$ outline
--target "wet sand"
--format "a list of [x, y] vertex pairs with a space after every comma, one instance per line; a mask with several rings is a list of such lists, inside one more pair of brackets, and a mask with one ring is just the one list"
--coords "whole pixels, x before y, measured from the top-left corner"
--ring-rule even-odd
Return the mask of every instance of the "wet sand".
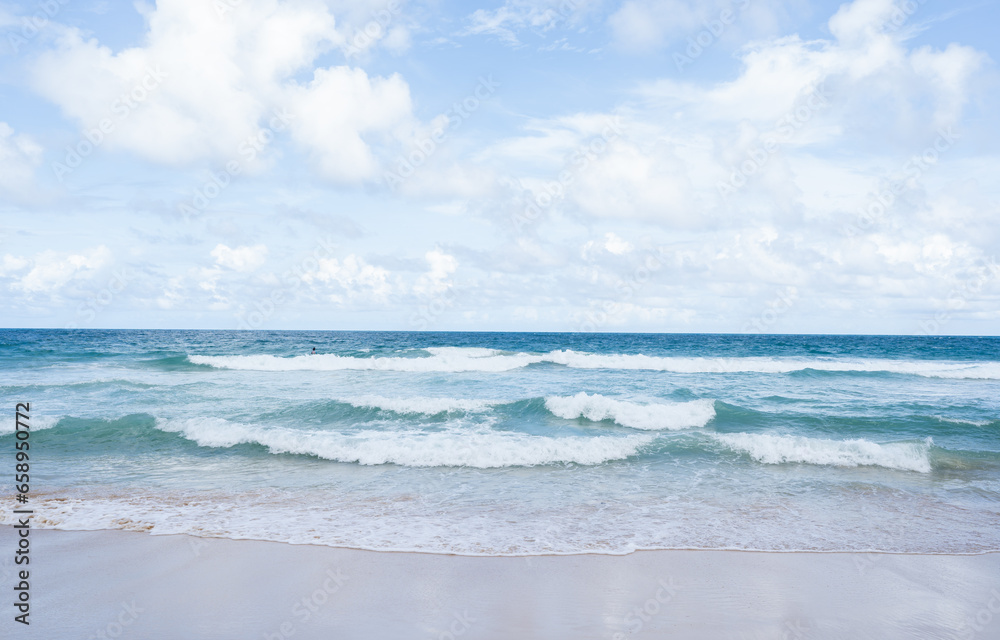
[[[15, 610], [8, 598], [0, 628], [4, 637], [85, 640], [89, 638], [194, 639], [252, 639], [413, 638], [444, 639], [601, 638], [612, 640], [653, 638], [798, 639], [825, 638], [1000, 638], [1000, 553], [973, 556], [707, 551], [645, 551], [623, 556], [466, 557], [428, 554], [375, 552], [268, 542], [151, 535], [124, 531], [31, 531], [31, 626], [14, 623]], [[13, 527], [0, 525], [0, 583], [9, 595], [16, 581], [11, 561], [17, 538]]]

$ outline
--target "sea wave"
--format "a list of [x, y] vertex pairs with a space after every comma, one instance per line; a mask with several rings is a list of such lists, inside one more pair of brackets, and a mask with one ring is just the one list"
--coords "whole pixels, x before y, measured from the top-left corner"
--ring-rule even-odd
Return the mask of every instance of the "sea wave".
[[[30, 427], [30, 431], [37, 431], [54, 428], [61, 418], [57, 416], [31, 415], [28, 421]], [[17, 430], [17, 421], [15, 415], [11, 415], [0, 423], [0, 436], [12, 434]]]
[[598, 394], [592, 395], [582, 392], [572, 396], [552, 396], [545, 399], [545, 407], [556, 416], [567, 419], [584, 418], [594, 421], [611, 420], [620, 425], [637, 429], [650, 430], [675, 430], [700, 427], [704, 426], [716, 416], [713, 400], [700, 400], [676, 403], [652, 403], [644, 404], [611, 398]]
[[694, 357], [662, 357], [639, 354], [594, 354], [564, 350], [551, 352], [543, 356], [543, 361], [561, 364], [572, 368], [638, 370], [651, 370], [681, 373], [758, 373], [775, 374], [809, 370], [836, 372], [892, 373], [947, 378], [1000, 379], [1000, 362], [947, 362], [920, 360], [787, 358], [773, 357], [738, 357], [716, 358]]
[[979, 427], [984, 427], [989, 426], [1000, 421], [996, 420], [976, 420], [946, 417], [935, 414], [934, 418], [940, 421], [954, 424], [965, 425], [969, 425]]
[[500, 403], [486, 400], [450, 398], [424, 397], [389, 398], [378, 396], [362, 396], [354, 398], [346, 398], [342, 401], [359, 408], [373, 408], [403, 414], [435, 415], [443, 413], [462, 412], [480, 412], [485, 411]]
[[442, 347], [417, 350], [409, 356], [354, 357], [329, 354], [282, 357], [270, 355], [187, 356], [190, 363], [225, 369], [263, 371], [298, 371], [375, 370], [409, 372], [505, 372], [537, 364], [553, 364], [580, 369], [647, 370], [680, 373], [754, 373], [779, 374], [810, 370], [828, 372], [890, 373], [940, 378], [969, 379], [1000, 379], [1000, 362], [947, 362], [922, 360], [750, 357], [716, 358], [669, 356], [652, 356], [641, 354], [598, 354], [565, 350], [552, 351], [544, 354], [513, 353], [481, 348]]
[[593, 465], [634, 456], [641, 447], [652, 442], [653, 436], [547, 437], [508, 432], [478, 431], [442, 431], [438, 432], [365, 430], [347, 434], [325, 431], [311, 431], [276, 427], [268, 428], [208, 417], [157, 421], [157, 429], [178, 433], [202, 446], [223, 448], [246, 443], [262, 445], [275, 454], [286, 453], [308, 455], [330, 460], [365, 465], [393, 464], [411, 467], [462, 467], [489, 468], [570, 463]]
[[933, 442], [930, 437], [922, 442], [907, 442], [880, 444], [864, 439], [856, 439], [840, 441], [799, 436], [789, 436], [766, 434], [736, 433], [732, 434], [712, 434], [712, 438], [734, 451], [745, 453], [758, 462], [768, 464], [803, 463], [844, 467], [873, 466], [925, 473], [931, 472], [930, 452]]
[[356, 357], [327, 354], [287, 357], [268, 355], [188, 356], [190, 363], [228, 369], [262, 371], [287, 371], [310, 370], [315, 371], [370, 370], [409, 372], [468, 372], [472, 371], [495, 372], [509, 371], [543, 361], [542, 357], [525, 354], [505, 355], [486, 349], [462, 350], [427, 349], [433, 355], [421, 357]]

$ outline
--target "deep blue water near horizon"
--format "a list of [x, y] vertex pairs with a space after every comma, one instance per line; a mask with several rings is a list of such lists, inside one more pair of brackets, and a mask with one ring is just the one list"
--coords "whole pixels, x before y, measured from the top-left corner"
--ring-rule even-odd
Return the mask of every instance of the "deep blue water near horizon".
[[13, 412], [16, 402], [32, 403], [32, 480], [37, 526], [72, 529], [125, 529], [382, 549], [493, 555], [560, 553], [625, 553], [636, 549], [673, 548], [970, 553], [1000, 550], [1000, 337], [658, 334], [459, 333], [275, 331], [15, 330], [0, 330], [0, 397], [9, 411], [0, 428], [0, 448], [13, 443]]

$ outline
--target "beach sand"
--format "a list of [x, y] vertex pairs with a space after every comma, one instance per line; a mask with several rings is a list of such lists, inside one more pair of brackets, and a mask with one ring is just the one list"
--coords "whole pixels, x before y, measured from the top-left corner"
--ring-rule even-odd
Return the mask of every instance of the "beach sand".
[[[150, 535], [134, 531], [31, 531], [31, 627], [13, 623], [14, 609], [8, 598], [0, 628], [5, 638], [72, 639], [104, 638], [175, 639], [463, 638], [467, 640], [501, 638], [724, 638], [728, 639], [897, 638], [1000, 638], [1000, 553], [973, 556], [711, 551], [645, 551], [623, 556], [466, 557], [429, 554], [376, 552], [267, 542]], [[17, 542], [13, 527], [1, 526], [0, 541], [2, 583], [9, 599], [15, 579], [9, 559]]]

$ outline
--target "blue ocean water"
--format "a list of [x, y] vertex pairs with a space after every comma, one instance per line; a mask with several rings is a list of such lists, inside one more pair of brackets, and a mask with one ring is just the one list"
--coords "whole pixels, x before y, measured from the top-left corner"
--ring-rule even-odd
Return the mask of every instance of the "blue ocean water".
[[968, 337], [453, 333], [4, 330], [0, 332], [0, 397], [9, 417], [0, 426], [0, 449], [12, 447], [15, 403], [32, 403], [33, 500], [37, 526], [71, 529], [124, 529], [381, 549], [471, 554], [626, 553], [636, 549], [685, 548], [966, 553], [1000, 550], [1000, 339]]

